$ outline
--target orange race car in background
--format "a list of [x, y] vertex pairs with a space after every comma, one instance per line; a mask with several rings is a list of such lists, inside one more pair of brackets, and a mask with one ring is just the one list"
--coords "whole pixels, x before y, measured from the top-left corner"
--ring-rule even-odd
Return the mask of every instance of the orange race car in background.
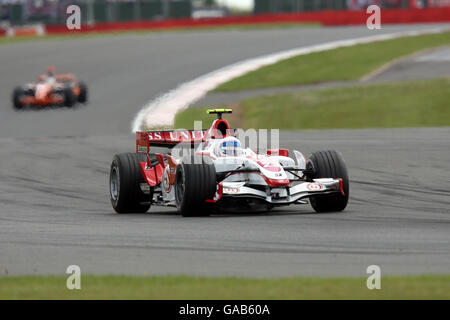
[[14, 89], [13, 96], [13, 104], [15, 109], [21, 109], [28, 106], [35, 107], [62, 106], [73, 107], [77, 102], [86, 103], [88, 98], [88, 87], [82, 82], [77, 80], [75, 76], [71, 74], [59, 74], [55, 75], [55, 67], [49, 67], [46, 74], [39, 75], [37, 82], [29, 83], [23, 86], [17, 87]]

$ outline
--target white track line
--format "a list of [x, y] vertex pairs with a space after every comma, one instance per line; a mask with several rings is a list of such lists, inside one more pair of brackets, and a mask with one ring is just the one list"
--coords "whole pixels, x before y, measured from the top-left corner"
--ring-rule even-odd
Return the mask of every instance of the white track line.
[[450, 30], [448, 27], [425, 30], [401, 32], [344, 40], [335, 41], [322, 44], [292, 49], [271, 54], [242, 61], [225, 67], [209, 73], [187, 82], [147, 103], [136, 116], [132, 125], [132, 131], [135, 132], [144, 128], [159, 127], [167, 127], [173, 125], [175, 114], [179, 111], [184, 109], [204, 96], [210, 91], [222, 84], [247, 73], [265, 66], [270, 65], [282, 60], [297, 56], [344, 47], [409, 36], [440, 33]]

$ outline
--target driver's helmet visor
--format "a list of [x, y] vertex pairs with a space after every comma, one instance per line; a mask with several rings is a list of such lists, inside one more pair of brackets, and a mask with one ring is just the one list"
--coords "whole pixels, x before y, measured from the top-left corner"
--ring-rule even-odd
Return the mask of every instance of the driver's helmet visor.
[[243, 154], [243, 150], [241, 144], [238, 140], [231, 140], [229, 141], [225, 141], [220, 144], [219, 150], [220, 154], [227, 156], [240, 156]]

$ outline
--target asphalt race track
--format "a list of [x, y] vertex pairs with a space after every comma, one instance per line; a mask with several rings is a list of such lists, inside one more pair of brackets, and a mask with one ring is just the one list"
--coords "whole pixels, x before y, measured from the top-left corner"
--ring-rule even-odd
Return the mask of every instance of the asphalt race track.
[[[308, 153], [315, 150], [334, 148], [343, 153], [350, 171], [351, 192], [348, 210], [338, 214], [315, 214], [309, 205], [277, 209], [268, 214], [220, 215], [207, 218], [180, 218], [173, 209], [152, 208], [149, 214], [118, 215], [114, 213], [109, 202], [108, 185], [109, 164], [114, 153], [134, 151], [134, 139], [129, 129], [134, 116], [147, 101], [173, 88], [178, 84], [242, 59], [296, 47], [386, 32], [431, 28], [436, 25], [384, 27], [381, 31], [370, 31], [363, 27], [317, 28], [229, 32], [162, 33], [14, 44], [0, 47], [0, 274], [63, 274], [69, 264], [79, 265], [83, 273], [112, 274], [182, 274], [232, 276], [282, 276], [305, 275], [332, 276], [364, 276], [368, 265], [379, 264], [384, 274], [448, 273], [450, 264], [450, 175], [449, 128], [283, 132], [280, 139], [284, 145]], [[88, 83], [91, 90], [91, 104], [70, 109], [14, 112], [10, 96], [14, 86], [33, 79], [48, 65], [55, 65], [60, 72], [72, 71]]]

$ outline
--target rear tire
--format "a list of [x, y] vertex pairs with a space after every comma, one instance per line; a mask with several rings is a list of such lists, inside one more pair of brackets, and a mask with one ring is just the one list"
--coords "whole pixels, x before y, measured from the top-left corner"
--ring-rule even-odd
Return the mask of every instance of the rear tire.
[[153, 188], [150, 188], [150, 193], [146, 194], [142, 191], [140, 186], [142, 183], [146, 183], [140, 169], [140, 162], [146, 161], [147, 159], [145, 154], [128, 153], [120, 154], [114, 156], [111, 166], [110, 175], [110, 189], [111, 203], [115, 211], [120, 214], [129, 213], [146, 213], [150, 208], [153, 195]]
[[80, 93], [78, 97], [78, 102], [82, 103], [86, 103], [88, 100], [88, 89], [87, 85], [83, 82], [80, 82], [79, 85], [80, 89]]
[[16, 110], [19, 110], [23, 108], [23, 105], [20, 100], [22, 96], [23, 96], [25, 92], [24, 91], [21, 87], [16, 87], [13, 92], [12, 101], [13, 99], [13, 105]]
[[[205, 216], [209, 216], [211, 212], [205, 200], [213, 198], [216, 191], [216, 173], [214, 165], [206, 158], [199, 156], [193, 156], [195, 157], [185, 158], [177, 167], [175, 175], [175, 196], [178, 212], [184, 217]], [[195, 162], [190, 161], [192, 158]]]
[[73, 88], [67, 87], [64, 90], [64, 106], [69, 107], [73, 107], [76, 102], [76, 97], [72, 89]]
[[309, 161], [311, 161], [314, 168], [314, 174], [312, 178], [342, 178], [344, 195], [340, 194], [320, 195], [310, 197], [311, 205], [316, 212], [334, 212], [343, 211], [347, 206], [349, 195], [349, 181], [347, 169], [345, 162], [341, 154], [333, 150], [326, 151], [319, 151], [312, 154]]

